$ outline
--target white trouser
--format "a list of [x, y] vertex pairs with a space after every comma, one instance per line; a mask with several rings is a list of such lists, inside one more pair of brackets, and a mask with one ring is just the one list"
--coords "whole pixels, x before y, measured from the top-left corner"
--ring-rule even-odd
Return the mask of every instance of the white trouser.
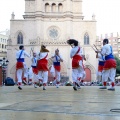
[[60, 72], [55, 69], [53, 65], [52, 64], [50, 71], [51, 75], [52, 73], [52, 76], [56, 78], [55, 80], [58, 82], [60, 82], [61, 77], [60, 76]]
[[32, 69], [32, 66], [29, 70], [29, 79], [31, 79], [35, 81], [33, 82], [38, 82], [39, 78], [38, 74], [35, 74]]
[[60, 82], [60, 77], [61, 79], [60, 75], [60, 71], [59, 73], [56, 69], [55, 72], [50, 73], [54, 76], [53, 77], [57, 78], [55, 80], [58, 82]]
[[98, 71], [97, 76], [98, 83], [99, 82], [103, 81], [102, 80], [102, 72]]
[[82, 61], [80, 61], [79, 64], [79, 68], [75, 69], [72, 69], [72, 78], [73, 82], [77, 82], [79, 80], [77, 79], [81, 77], [82, 79], [84, 71], [84, 70]]
[[17, 72], [17, 78], [18, 82], [22, 83], [22, 75], [23, 69], [18, 69]]
[[48, 79], [48, 71], [39, 71], [38, 74], [40, 80], [43, 80], [43, 83], [47, 83]]
[[84, 80], [86, 78], [86, 74], [85, 70], [83, 70], [81, 80]]
[[24, 67], [24, 78], [28, 78], [28, 69], [25, 63], [26, 62], [23, 63]]
[[108, 70], [103, 70], [102, 73], [102, 82], [107, 82], [108, 80], [108, 76], [111, 82], [112, 82], [116, 81], [115, 80], [116, 69], [114, 68], [112, 68]]

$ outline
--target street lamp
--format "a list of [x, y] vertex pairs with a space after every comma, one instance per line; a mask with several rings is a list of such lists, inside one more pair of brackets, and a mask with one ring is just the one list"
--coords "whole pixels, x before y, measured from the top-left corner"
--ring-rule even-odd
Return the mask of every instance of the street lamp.
[[0, 64], [2, 67], [2, 79], [3, 85], [4, 85], [6, 77], [6, 72], [7, 66], [9, 62], [10, 61], [6, 60], [6, 58], [2, 58], [4, 59], [0, 59]]

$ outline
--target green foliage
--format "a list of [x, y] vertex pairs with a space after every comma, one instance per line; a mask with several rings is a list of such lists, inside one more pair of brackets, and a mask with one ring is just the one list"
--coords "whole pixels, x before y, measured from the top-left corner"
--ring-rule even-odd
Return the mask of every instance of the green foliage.
[[120, 76], [120, 59], [117, 57], [115, 57], [115, 59], [117, 63], [116, 72], [116, 76]]

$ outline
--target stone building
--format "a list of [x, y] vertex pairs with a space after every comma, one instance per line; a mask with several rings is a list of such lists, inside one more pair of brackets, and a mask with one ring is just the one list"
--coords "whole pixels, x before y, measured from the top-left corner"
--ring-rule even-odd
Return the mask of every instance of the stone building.
[[105, 34], [103, 36], [103, 33], [100, 37], [98, 36], [96, 40], [96, 44], [98, 48], [101, 48], [103, 43], [102, 44], [103, 40], [103, 39], [107, 38], [109, 40], [109, 44], [112, 46], [113, 50], [113, 54], [118, 57], [120, 57], [120, 37], [118, 32], [113, 32], [115, 33]]
[[3, 32], [0, 32], [0, 59], [2, 59], [7, 57], [7, 45], [8, 35], [4, 34], [5, 31], [1, 31]]
[[[32, 48], [35, 52], [40, 50], [40, 45], [43, 44], [47, 45], [47, 47], [50, 51], [49, 56], [49, 59], [54, 52], [54, 51], [57, 47], [59, 49], [61, 54], [63, 57], [64, 61], [62, 64], [62, 70], [61, 75], [64, 76], [69, 76], [69, 80], [71, 80], [71, 61], [69, 56], [71, 47], [66, 44], [66, 39], [67, 41], [70, 37], [71, 38], [77, 39], [84, 50], [87, 60], [84, 64], [85, 64], [87, 74], [86, 81], [92, 81], [96, 80], [96, 75], [97, 61], [95, 57], [95, 53], [91, 47], [95, 42], [96, 38], [96, 24], [95, 15], [92, 16], [91, 20], [84, 20], [84, 17], [82, 11], [82, 0], [29, 0], [25, 0], [25, 15], [23, 15], [23, 19], [15, 19], [15, 17], [14, 13], [12, 13], [10, 23], [10, 38], [8, 42], [8, 58], [9, 62], [8, 69], [8, 76], [15, 78], [15, 61], [16, 63], [15, 55], [17, 48], [18, 50], [19, 45], [24, 45], [26, 50], [30, 53]], [[31, 63], [30, 59], [26, 58], [27, 63], [26, 61], [28, 67], [30, 67], [30, 63]], [[52, 63], [51, 64], [50, 58], [49, 60], [49, 68]]]

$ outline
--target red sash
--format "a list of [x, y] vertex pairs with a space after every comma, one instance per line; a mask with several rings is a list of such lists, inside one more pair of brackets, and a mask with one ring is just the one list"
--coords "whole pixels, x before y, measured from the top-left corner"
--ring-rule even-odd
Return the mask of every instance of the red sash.
[[117, 64], [116, 66], [116, 62], [115, 59], [108, 59], [107, 61], [106, 59], [103, 69], [106, 70], [113, 68], [116, 68]]
[[61, 69], [61, 66], [55, 66], [54, 64], [55, 71], [56, 69], [59, 73]]
[[36, 68], [32, 68], [33, 73], [37, 75], [38, 73], [38, 69]]
[[98, 66], [98, 71], [101, 72], [103, 71], [103, 67], [105, 66], [99, 65]]
[[77, 52], [76, 53], [73, 57], [72, 62], [72, 69], [75, 69], [79, 67], [79, 61], [83, 59], [82, 58], [80, 55], [76, 55], [79, 53], [80, 49], [80, 47], [79, 47]]
[[37, 67], [38, 71], [48, 71], [48, 66], [47, 68], [48, 64], [48, 60], [46, 59], [48, 55], [48, 53], [44, 58], [37, 61]]
[[23, 62], [17, 62], [16, 65], [16, 70], [19, 69], [23, 69], [24, 67]]

